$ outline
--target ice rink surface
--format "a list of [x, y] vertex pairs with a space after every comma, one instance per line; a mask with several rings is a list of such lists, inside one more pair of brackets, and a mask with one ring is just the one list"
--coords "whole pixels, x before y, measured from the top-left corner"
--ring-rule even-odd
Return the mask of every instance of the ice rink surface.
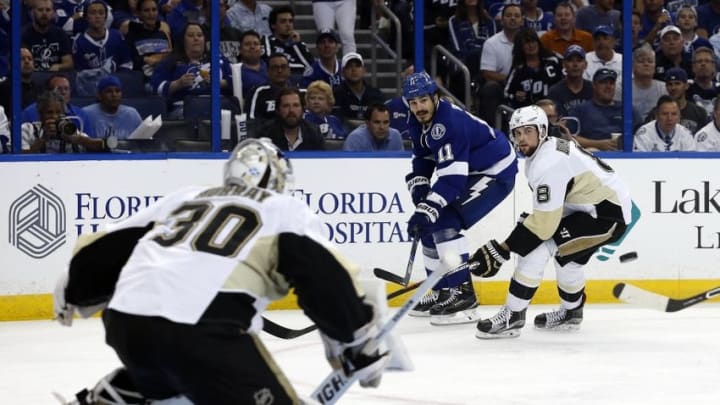
[[[720, 404], [720, 304], [701, 304], [676, 313], [666, 313], [620, 305], [587, 305], [581, 330], [573, 333], [538, 332], [531, 326], [534, 315], [554, 308], [547, 306], [531, 306], [528, 310], [528, 323], [519, 339], [481, 340], [474, 337], [475, 324], [440, 327], [432, 326], [424, 318], [405, 318], [397, 329], [414, 363], [415, 371], [386, 373], [379, 389], [363, 389], [356, 385], [341, 399], [340, 404], [430, 404], [445, 405], [468, 404], [673, 404]], [[0, 405], [57, 404], [50, 393], [55, 391], [69, 397], [81, 388], [94, 386], [98, 379], [119, 365], [115, 355], [105, 344], [100, 319], [77, 320], [72, 328], [66, 328], [50, 321], [0, 322]], [[308, 395], [329, 372], [317, 332], [292, 340], [282, 340], [263, 333], [262, 338], [299, 393]], [[286, 326], [296, 328], [307, 326], [309, 322], [299, 311], [271, 311], [267, 317]], [[498, 308], [494, 306], [483, 306], [480, 310], [484, 317], [493, 316]]]

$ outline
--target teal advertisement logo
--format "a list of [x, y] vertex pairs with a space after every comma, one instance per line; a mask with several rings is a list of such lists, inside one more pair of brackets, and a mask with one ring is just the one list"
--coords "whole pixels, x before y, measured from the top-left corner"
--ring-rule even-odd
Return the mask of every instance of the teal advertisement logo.
[[610, 259], [614, 254], [635, 225], [638, 221], [641, 216], [641, 212], [633, 200], [632, 204], [631, 215], [631, 221], [628, 225], [624, 234], [616, 241], [610, 244], [604, 246], [599, 249], [598, 253], [595, 257], [600, 261], [606, 261]]
[[38, 184], [13, 201], [9, 210], [9, 243], [27, 255], [37, 259], [45, 257], [52, 253], [66, 242], [66, 211], [62, 200], [48, 189]]

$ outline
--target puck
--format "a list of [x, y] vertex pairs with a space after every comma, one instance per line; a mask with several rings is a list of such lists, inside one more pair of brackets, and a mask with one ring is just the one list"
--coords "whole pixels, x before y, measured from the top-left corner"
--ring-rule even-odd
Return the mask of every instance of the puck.
[[635, 260], [639, 257], [638, 256], [637, 252], [632, 251], [634, 252], [629, 252], [619, 256], [619, 261], [622, 263]]

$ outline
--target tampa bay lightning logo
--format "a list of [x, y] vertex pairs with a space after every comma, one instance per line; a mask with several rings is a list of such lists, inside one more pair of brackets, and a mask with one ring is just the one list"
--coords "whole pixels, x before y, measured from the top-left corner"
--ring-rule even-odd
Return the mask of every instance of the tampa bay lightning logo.
[[441, 139], [444, 135], [446, 133], [446, 129], [444, 125], [442, 124], [434, 124], [430, 131], [430, 136], [431, 134], [432, 139], [437, 140]]

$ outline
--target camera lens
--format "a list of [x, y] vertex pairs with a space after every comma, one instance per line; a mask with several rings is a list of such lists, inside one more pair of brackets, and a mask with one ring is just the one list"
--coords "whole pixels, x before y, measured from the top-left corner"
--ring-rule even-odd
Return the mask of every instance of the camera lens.
[[74, 135], [77, 131], [77, 127], [70, 119], [64, 118], [60, 118], [56, 124], [58, 133], [65, 136], [69, 136]]

